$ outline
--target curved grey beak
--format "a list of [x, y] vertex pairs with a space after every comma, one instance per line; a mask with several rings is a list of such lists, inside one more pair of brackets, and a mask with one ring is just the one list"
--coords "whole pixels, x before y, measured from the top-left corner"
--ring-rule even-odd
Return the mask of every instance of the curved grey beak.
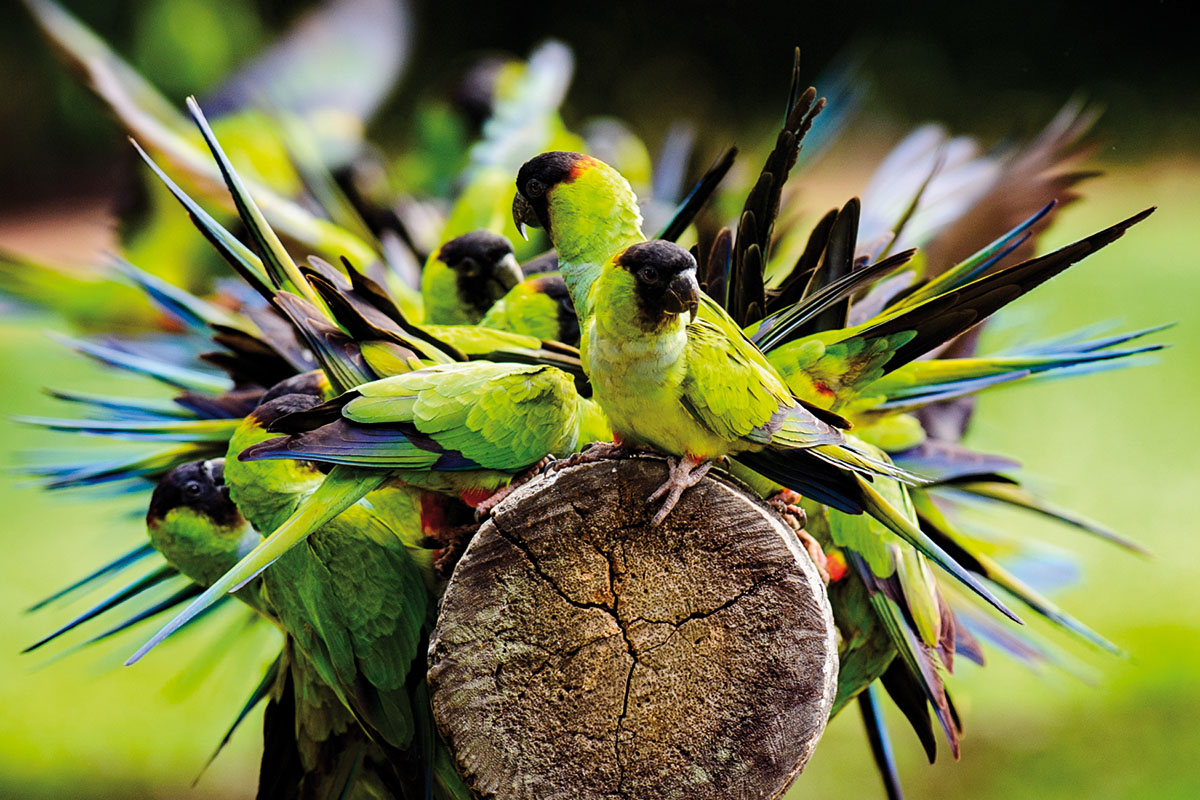
[[513, 219], [518, 231], [523, 238], [528, 242], [528, 236], [526, 232], [526, 227], [541, 228], [540, 222], [533, 207], [519, 191], [514, 197], [512, 208]]
[[685, 311], [689, 312], [691, 321], [695, 321], [700, 301], [700, 288], [696, 276], [695, 270], [690, 269], [675, 276], [668, 286], [664, 299], [665, 307], [670, 313], [681, 314]]
[[493, 269], [486, 282], [487, 292], [491, 303], [497, 302], [506, 296], [509, 291], [523, 280], [524, 276], [518, 261], [513, 254], [509, 253], [494, 265]]
[[524, 279], [523, 273], [515, 255], [509, 253], [499, 262], [495, 271], [495, 277], [497, 281], [502, 288], [506, 292], [514, 287]]
[[221, 457], [207, 460], [203, 464], [206, 471], [209, 476], [216, 485], [220, 486], [224, 485], [224, 474], [225, 458]]

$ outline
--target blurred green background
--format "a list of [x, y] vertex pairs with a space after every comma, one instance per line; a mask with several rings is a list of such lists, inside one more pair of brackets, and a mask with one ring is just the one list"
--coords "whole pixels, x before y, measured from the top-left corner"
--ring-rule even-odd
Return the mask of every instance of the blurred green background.
[[[793, 43], [800, 44], [813, 74], [848, 48], [861, 48], [871, 91], [851, 135], [823, 160], [811, 182], [821, 208], [862, 189], [872, 162], [913, 123], [935, 118], [989, 143], [1008, 133], [1034, 131], [1077, 90], [1109, 106], [1096, 131], [1103, 177], [1085, 184], [1085, 200], [1067, 209], [1042, 243], [1046, 250], [1154, 204], [1160, 211], [1125, 238], [1007, 311], [987, 339], [997, 345], [1115, 317], [1126, 328], [1180, 322], [1162, 337], [1174, 345], [1154, 366], [996, 393], [982, 401], [968, 444], [1021, 457], [1050, 497], [1137, 538], [1156, 554], [1147, 561], [1024, 515], [1005, 521], [1080, 554], [1082, 579], [1056, 599], [1129, 652], [1124, 661], [1073, 648], [1080, 674], [1034, 674], [995, 654], [984, 670], [965, 663], [951, 683], [966, 725], [963, 758], [929, 767], [902, 721], [892, 726], [909, 797], [1188, 798], [1200, 797], [1200, 537], [1196, 537], [1199, 427], [1193, 408], [1200, 389], [1200, 335], [1195, 310], [1200, 293], [1200, 99], [1194, 89], [1199, 72], [1180, 4], [1158, 3], [1120, 20], [1076, 4], [1016, 2], [992, 12], [968, 11], [963, 4], [928, 4], [917, 10], [858, 3], [852, 8], [716, 3], [607, 6], [602, 18], [581, 9], [416, 4], [416, 47], [408, 76], [372, 132], [379, 141], [404, 141], [413, 102], [445, 89], [450, 78], [483, 50], [525, 51], [548, 34], [571, 43], [579, 61], [566, 115], [619, 113], [654, 145], [673, 118], [704, 120], [701, 136], [711, 149], [731, 141], [755, 147], [773, 134]], [[26, 615], [22, 609], [138, 540], [137, 507], [128, 501], [41, 494], [6, 476], [0, 482], [6, 536], [0, 579], [0, 797], [252, 797], [255, 780], [259, 715], [254, 715], [194, 789], [189, 787], [270, 656], [270, 639], [230, 646], [205, 625], [163, 647], [133, 669], [118, 664], [148, 632], [140, 628], [108, 645], [58, 660], [17, 654], [77, 607]], [[106, 241], [105, 212], [130, 158], [118, 129], [53, 59], [15, 3], [0, 9], [0, 145], [0, 245], [78, 259]], [[295, 14], [291, 3], [224, 0], [66, 2], [174, 97], [201, 91], [249, 55]], [[42, 412], [44, 385], [111, 391], [114, 381], [45, 338], [62, 323], [46, 316], [9, 314], [0, 323], [1, 415]], [[789, 797], [881, 796], [857, 718], [852, 712], [835, 721]], [[4, 421], [0, 467], [14, 466], [45, 437]]]

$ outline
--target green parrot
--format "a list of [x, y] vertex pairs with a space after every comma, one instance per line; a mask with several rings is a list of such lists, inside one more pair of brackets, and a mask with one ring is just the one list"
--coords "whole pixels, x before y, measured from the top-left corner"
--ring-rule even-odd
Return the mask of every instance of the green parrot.
[[[408, 503], [388, 502], [386, 515], [371, 503], [352, 506], [313, 530], [307, 547], [293, 550], [262, 576], [263, 590], [285, 630], [295, 638], [297, 648], [312, 660], [320, 676], [378, 740], [400, 753], [412, 747], [416, 729], [408, 681], [428, 619], [428, 591], [418, 563], [410, 551], [423, 536], [420, 521], [420, 499], [414, 492]], [[279, 416], [320, 403], [313, 395], [293, 393], [269, 399], [244, 420], [229, 442], [226, 477], [231, 498], [263, 535], [276, 529], [320, 486], [324, 476], [313, 467], [294, 462], [255, 465], [237, 459], [244, 449], [272, 437], [265, 428]]]
[[[610, 420], [618, 446], [646, 446], [671, 455], [669, 478], [650, 498], [666, 497], [654, 520], [661, 523], [685, 489], [700, 481], [714, 459], [732, 457], [738, 465], [735, 474], [747, 468], [807, 497], [849, 514], [869, 513], [902, 540], [924, 553], [1008, 616], [1013, 614], [925, 533], [874, 485], [915, 481], [911, 476], [840, 430], [847, 423], [796, 399], [765, 358], [711, 300], [705, 300], [695, 280], [695, 262], [689, 253], [671, 242], [655, 241], [635, 244], [616, 255], [604, 268], [591, 292], [596, 312], [584, 329], [582, 354], [598, 403]], [[712, 322], [699, 317], [686, 320], [707, 302]]]
[[434, 603], [442, 581], [435, 573], [436, 548], [456, 517], [451, 500], [396, 482], [373, 481], [357, 500], [332, 513], [321, 507], [320, 490], [326, 477], [310, 462], [285, 461], [255, 462], [238, 458], [242, 453], [275, 436], [266, 429], [278, 418], [315, 407], [321, 400], [319, 373], [295, 377], [267, 393], [261, 405], [244, 420], [230, 440], [225, 475], [231, 497], [264, 535], [289, 520], [317, 517], [306, 544], [283, 555], [260, 577], [265, 598], [300, 652], [400, 772], [408, 793], [415, 797], [427, 779], [438, 786], [439, 797], [461, 797], [463, 791], [443, 749], [437, 745], [425, 694], [422, 653], [434, 619]]
[[479, 323], [490, 308], [522, 281], [523, 277], [509, 241], [502, 236], [483, 230], [457, 236], [445, 243], [427, 259], [421, 278], [421, 291], [424, 308], [424, 322], [428, 324], [449, 325], [473, 325]]
[[[685, 489], [699, 481], [713, 460], [731, 456], [748, 456], [759, 451], [803, 453], [809, 457], [815, 486], [806, 486], [810, 493], [827, 492], [829, 501], [854, 510], [857, 492], [853, 473], [907, 475], [854, 451], [841, 432], [837, 418], [817, 415], [794, 400], [783, 380], [718, 306], [703, 297], [696, 279], [696, 262], [686, 250], [670, 242], [653, 241], [632, 245], [616, 254], [603, 269], [590, 292], [595, 312], [583, 326], [581, 354], [598, 402], [608, 416], [618, 442], [651, 447], [673, 456], [670, 479], [653, 496], [667, 498], [653, 521], [657, 524], [667, 515]], [[701, 307], [710, 312], [699, 317]]]
[[496, 491], [509, 485], [515, 476], [539, 464], [544, 457], [569, 455], [588, 442], [608, 440], [610, 433], [606, 419], [593, 401], [580, 397], [570, 376], [554, 367], [478, 361], [434, 366], [364, 384], [313, 410], [282, 421], [273, 429], [294, 435], [258, 445], [242, 456], [246, 459], [302, 459], [387, 472], [407, 484], [457, 496], [473, 507], [495, 500]]
[[558, 256], [558, 267], [567, 287], [582, 327], [592, 315], [595, 304], [590, 294], [603, 267], [612, 255], [646, 239], [641, 230], [642, 218], [636, 197], [625, 178], [606, 164], [588, 156], [576, 153], [553, 151], [536, 156], [521, 167], [517, 177], [517, 190], [512, 207], [514, 221], [523, 236], [526, 228], [544, 228], [553, 243]]
[[[264, 727], [264, 754], [260, 775], [259, 797], [292, 796], [367, 798], [401, 798], [398, 776], [381, 748], [374, 744], [288, 635], [275, 666]], [[224, 459], [213, 459], [179, 466], [163, 477], [152, 494], [147, 514], [147, 528], [152, 545], [170, 564], [201, 586], [208, 586], [258, 543], [260, 536], [238, 510], [223, 479]], [[278, 618], [262, 592], [262, 581], [254, 581], [234, 595], [277, 626]]]

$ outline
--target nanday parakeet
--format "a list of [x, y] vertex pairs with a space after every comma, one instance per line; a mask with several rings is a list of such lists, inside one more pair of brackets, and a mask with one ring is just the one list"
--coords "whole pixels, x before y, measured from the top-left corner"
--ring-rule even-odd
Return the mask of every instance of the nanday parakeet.
[[[285, 642], [277, 663], [264, 725], [264, 756], [260, 774], [260, 792], [298, 793], [302, 796], [361, 798], [402, 798], [399, 776], [382, 749], [371, 741], [337, 696], [319, 676], [314, 665], [285, 630]], [[223, 476], [224, 458], [186, 464], [171, 471], [159, 482], [150, 500], [146, 523], [152, 544], [172, 565], [201, 586], [208, 586], [240, 559], [261, 538], [233, 502]], [[234, 595], [275, 624], [280, 624], [274, 607], [264, 595], [262, 581], [254, 581]]]
[[502, 236], [482, 230], [458, 236], [442, 244], [427, 260], [420, 280], [425, 323], [443, 325], [472, 325], [480, 322], [488, 310], [522, 280], [523, 276], [512, 250], [511, 243]]

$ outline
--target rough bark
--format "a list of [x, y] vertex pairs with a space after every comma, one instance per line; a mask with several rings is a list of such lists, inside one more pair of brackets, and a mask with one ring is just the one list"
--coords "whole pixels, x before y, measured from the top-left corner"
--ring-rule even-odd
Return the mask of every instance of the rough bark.
[[431, 645], [429, 678], [435, 717], [460, 770], [479, 797], [506, 800], [618, 798], [760, 799], [779, 797], [807, 761], [824, 728], [837, 681], [835, 633], [823, 584], [792, 531], [772, 510], [731, 479], [715, 474], [688, 491], [661, 527], [648, 526], [656, 507], [646, 498], [666, 477], [665, 463], [656, 457], [584, 464], [537, 478], [505, 499], [470, 544], [447, 589]]

